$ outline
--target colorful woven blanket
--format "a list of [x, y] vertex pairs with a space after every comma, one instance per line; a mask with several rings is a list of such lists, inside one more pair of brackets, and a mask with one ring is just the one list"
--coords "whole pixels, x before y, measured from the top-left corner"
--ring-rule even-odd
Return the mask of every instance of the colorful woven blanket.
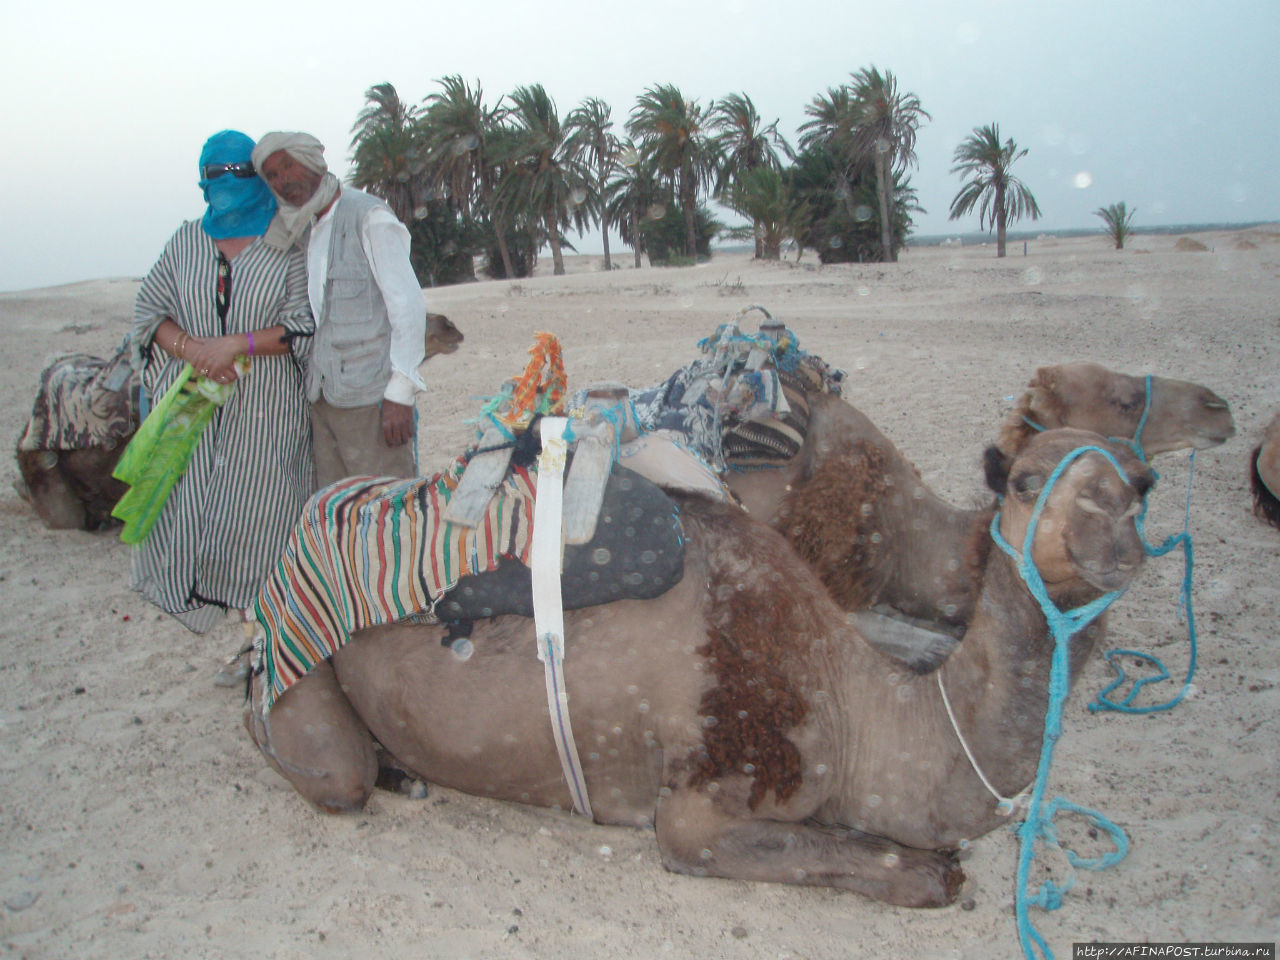
[[631, 394], [636, 421], [643, 431], [668, 430], [683, 436], [688, 447], [718, 472], [781, 466], [798, 452], [808, 428], [808, 394], [827, 393], [839, 396], [844, 375], [819, 358], [800, 349], [798, 339], [792, 330], [781, 327], [775, 336], [742, 333], [736, 321], [720, 325], [713, 335], [699, 342], [701, 356], [675, 372], [664, 383]]
[[504, 556], [527, 564], [531, 541], [536, 469], [514, 467], [491, 501], [484, 519], [473, 529], [441, 520], [467, 462], [461, 456], [436, 477], [401, 480], [365, 477], [348, 478], [318, 491], [308, 502], [276, 568], [263, 587], [254, 609], [263, 630], [256, 641], [255, 664], [264, 670], [264, 712], [296, 681], [342, 646], [356, 630], [409, 618], [430, 611], [434, 602], [467, 575], [494, 570]]
[[77, 450], [92, 447], [111, 449], [127, 440], [138, 427], [137, 391], [138, 383], [130, 364], [128, 340], [111, 358], [104, 359], [86, 354], [63, 355], [50, 362], [42, 372], [31, 415], [19, 443], [20, 450]]

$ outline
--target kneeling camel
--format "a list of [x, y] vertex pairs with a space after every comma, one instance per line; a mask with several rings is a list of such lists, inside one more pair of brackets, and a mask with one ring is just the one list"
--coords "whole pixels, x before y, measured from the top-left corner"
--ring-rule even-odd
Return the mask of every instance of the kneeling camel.
[[[1030, 781], [1036, 768], [1053, 646], [1043, 614], [1003, 551], [991, 551], [974, 574], [979, 597], [962, 644], [939, 670], [925, 677], [905, 670], [867, 644], [809, 569], [797, 563], [779, 533], [735, 507], [690, 495], [679, 499], [687, 547], [683, 580], [657, 599], [619, 602], [566, 613], [567, 699], [595, 819], [602, 824], [654, 825], [662, 863], [687, 874], [837, 887], [895, 904], [932, 907], [953, 901], [963, 877], [953, 851], [1005, 822], [971, 764], [943, 707], [943, 687], [977, 763], [1000, 792], [1011, 796]], [[405, 767], [431, 782], [495, 799], [566, 808], [571, 802], [548, 721], [542, 668], [535, 656], [532, 620], [507, 616], [474, 624], [474, 657], [456, 660], [420, 625], [400, 624], [359, 632], [331, 660], [287, 690], [264, 718], [257, 678], [245, 721], [269, 761], [306, 797], [326, 809], [356, 808], [373, 788], [372, 733]], [[992, 457], [989, 481], [1005, 497], [998, 524], [1010, 546], [1022, 547], [1036, 499], [1055, 467], [1084, 445], [1109, 449], [1123, 472], [1096, 451], [1075, 457], [1048, 495], [1032, 551], [1054, 604], [1070, 609], [1130, 583], [1145, 556], [1134, 522], [1152, 478], [1148, 468], [1126, 449], [1079, 430], [1054, 430], [1034, 437], [1014, 459]], [[1072, 641], [1072, 675], [1089, 656], [1093, 642], [1088, 629]]]
[[[990, 510], [957, 508], [937, 495], [921, 480], [918, 470], [864, 414], [837, 396], [808, 395], [809, 421], [804, 444], [791, 460], [778, 469], [725, 474], [725, 481], [752, 514], [782, 532], [843, 609], [903, 617], [960, 637], [979, 597], [972, 567], [983, 563], [991, 542], [986, 529]], [[1081, 363], [1039, 369], [1002, 429], [998, 446], [1004, 456], [1013, 456], [1043, 429], [1069, 426], [1093, 430], [1109, 437], [1140, 438], [1146, 456], [1187, 448], [1203, 449], [1221, 444], [1235, 433], [1228, 405], [1210, 390], [1192, 382], [1153, 377], [1148, 405], [1144, 378], [1115, 373], [1095, 364]], [[1029, 425], [1032, 416], [1046, 422]]]

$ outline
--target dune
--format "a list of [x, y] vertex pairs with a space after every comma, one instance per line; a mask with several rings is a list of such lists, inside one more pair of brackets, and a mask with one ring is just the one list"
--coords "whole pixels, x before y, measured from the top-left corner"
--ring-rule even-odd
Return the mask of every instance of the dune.
[[[964, 865], [972, 883], [957, 906], [928, 912], [893, 908], [832, 890], [682, 877], [663, 871], [651, 831], [596, 827], [567, 812], [523, 807], [429, 786], [424, 797], [378, 791], [361, 815], [334, 817], [314, 812], [261, 760], [241, 726], [241, 693], [212, 685], [214, 671], [242, 640], [235, 623], [197, 638], [129, 591], [129, 550], [112, 534], [46, 531], [11, 487], [17, 471], [10, 456], [0, 478], [0, 652], [0, 725], [4, 739], [0, 800], [0, 944], [7, 955], [32, 957], [513, 958], [999, 958], [1020, 956], [1013, 911], [1017, 837], [1004, 829], [972, 842]], [[993, 246], [908, 248], [898, 264], [820, 266], [812, 255], [771, 264], [727, 252], [696, 268], [635, 268], [626, 249], [607, 273], [599, 256], [569, 256], [567, 276], [551, 276], [548, 256], [533, 278], [428, 289], [429, 307], [450, 317], [467, 336], [461, 350], [423, 368], [431, 390], [420, 399], [420, 468], [438, 470], [470, 440], [481, 399], [522, 369], [536, 330], [560, 336], [571, 389], [603, 380], [650, 386], [695, 355], [697, 341], [756, 303], [797, 332], [803, 347], [848, 372], [846, 392], [918, 466], [927, 484], [960, 505], [982, 499], [981, 453], [1037, 366], [1088, 358], [1129, 374], [1150, 372], [1202, 382], [1232, 403], [1239, 435], [1218, 449], [1162, 457], [1146, 527], [1153, 542], [1181, 531], [1189, 483], [1199, 650], [1193, 690], [1175, 710], [1143, 717], [1089, 712], [1085, 704], [1112, 679], [1101, 658], [1089, 664], [1069, 702], [1049, 788], [1118, 822], [1133, 844], [1127, 859], [1105, 872], [1081, 874], [1060, 910], [1031, 918], [1059, 958], [1078, 940], [1275, 941], [1280, 935], [1277, 719], [1280, 715], [1280, 656], [1274, 629], [1280, 598], [1280, 537], [1252, 517], [1246, 477], [1247, 453], [1280, 403], [1280, 234], [1273, 228], [1196, 236], [1206, 255], [1182, 257], [1183, 238], [1140, 234], [1121, 252], [1100, 237], [1036, 240], [998, 260]], [[111, 352], [127, 331], [137, 280], [123, 278], [0, 294], [2, 433], [15, 438], [25, 423], [39, 369], [54, 351]], [[1179, 681], [1189, 666], [1188, 625], [1178, 620], [1179, 554], [1154, 559], [1110, 616], [1113, 645], [1157, 653]], [[1075, 827], [1063, 828], [1089, 855], [1102, 849]], [[1057, 881], [1069, 870], [1062, 858], [1049, 858]]]

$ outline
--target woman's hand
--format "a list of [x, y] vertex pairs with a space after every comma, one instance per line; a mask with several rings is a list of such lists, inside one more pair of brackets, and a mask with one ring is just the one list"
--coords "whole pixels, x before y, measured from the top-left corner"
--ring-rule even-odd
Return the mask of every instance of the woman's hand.
[[237, 372], [234, 366], [234, 361], [237, 355], [244, 353], [243, 338], [235, 335], [221, 337], [201, 338], [190, 338], [185, 347], [184, 354], [187, 360], [193, 367], [196, 375], [206, 377], [218, 383], [233, 383], [237, 378]]

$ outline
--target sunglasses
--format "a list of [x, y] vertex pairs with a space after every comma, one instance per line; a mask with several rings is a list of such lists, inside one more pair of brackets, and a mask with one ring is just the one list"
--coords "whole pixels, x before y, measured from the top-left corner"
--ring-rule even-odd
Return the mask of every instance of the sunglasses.
[[209, 164], [202, 167], [202, 177], [207, 180], [214, 180], [228, 173], [237, 178], [244, 179], [254, 177], [256, 173], [252, 162], [242, 162]]

